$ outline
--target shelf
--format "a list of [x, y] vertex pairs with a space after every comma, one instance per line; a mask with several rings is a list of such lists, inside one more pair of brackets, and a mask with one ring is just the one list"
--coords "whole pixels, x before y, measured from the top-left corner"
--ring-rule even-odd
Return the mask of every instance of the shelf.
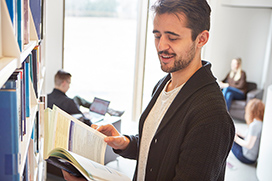
[[44, 82], [45, 74], [46, 69], [45, 66], [41, 68], [41, 73], [39, 78], [38, 87], [38, 94], [40, 98], [41, 94]]
[[260, 8], [272, 8], [272, 1], [270, 0], [222, 0], [222, 5], [238, 7], [243, 7]]
[[[36, 31], [35, 23], [43, 23], [41, 22], [34, 22], [33, 15], [37, 20], [44, 16], [46, 3], [40, 0], [36, 1], [32, 1], [36, 4], [29, 4], [29, 43], [19, 48], [18, 40], [24, 37], [17, 37], [20, 31], [17, 31], [19, 27], [15, 28], [14, 29], [7, 5], [6, 0], [0, 0], [0, 74], [0, 88], [1, 88], [17, 68], [23, 68], [22, 65], [29, 55], [30, 55], [37, 45], [42, 44], [43, 41], [38, 38], [38, 34]], [[35, 153], [33, 143], [32, 133], [36, 126], [35, 122], [37, 113], [42, 112], [38, 103], [40, 98], [36, 96], [33, 83], [29, 80], [29, 85], [22, 86], [27, 82], [22, 81], [21, 88], [17, 90], [20, 99], [16, 99], [21, 103], [18, 109], [19, 116], [24, 104], [30, 105], [30, 112], [24, 113], [29, 116], [24, 121], [21, 126], [25, 126], [24, 135], [20, 135], [19, 140], [12, 135], [8, 135], [7, 139], [12, 142], [14, 140], [19, 142], [15, 147], [19, 147], [18, 158], [19, 159], [16, 165], [12, 165], [12, 174], [8, 175], [2, 172], [0, 176], [4, 175], [4, 180], [17, 180], [17, 172], [19, 172], [20, 179], [22, 179], [24, 174], [25, 168], [28, 168], [28, 172], [31, 176], [30, 179], [35, 181], [44, 180], [42, 174], [46, 169], [44, 168], [43, 151], [43, 139], [37, 140], [40, 147], [39, 153]], [[39, 72], [37, 85], [40, 96], [42, 94], [44, 83], [44, 79], [46, 68], [44, 67], [45, 63], [43, 65], [35, 67], [37, 70], [32, 67], [26, 68], [23, 72], [27, 76], [34, 72]], [[17, 25], [22, 21], [26, 20], [21, 8], [26, 7], [22, 0], [21, 4], [16, 0], [16, 4], [10, 4], [10, 9], [14, 16], [18, 17], [13, 21]], [[23, 90], [24, 87], [29, 94], [30, 102], [19, 91]], [[2, 152], [0, 156], [2, 157], [7, 153]], [[45, 61], [43, 56], [40, 61]], [[35, 11], [32, 15], [31, 9]], [[12, 152], [13, 147], [8, 151]], [[20, 30], [24, 30], [22, 25]], [[29, 167], [25, 167], [27, 162]], [[45, 46], [43, 46], [43, 51], [45, 50]], [[3, 137], [3, 131], [0, 136]], [[21, 15], [22, 19], [17, 16]], [[39, 11], [38, 7], [42, 7]], [[12, 11], [15, 7], [14, 13]], [[17, 8], [21, 5], [20, 9]], [[1, 111], [5, 111], [3, 108]], [[15, 154], [17, 155], [17, 150]]]
[[4, 84], [12, 74], [15, 70], [17, 67], [17, 60], [16, 58], [12, 58], [4, 57], [5, 58], [0, 58], [0, 86], [1, 88]]
[[27, 57], [31, 52], [37, 44], [37, 41], [36, 40], [32, 40], [28, 43], [30, 44], [24, 45], [24, 50], [21, 52], [20, 57], [20, 61], [18, 63], [18, 68], [20, 67], [22, 63]]
[[38, 107], [39, 106], [35, 106], [31, 107], [31, 115], [28, 119], [27, 117], [26, 124], [27, 122], [26, 129], [27, 127], [26, 133], [23, 137], [23, 141], [20, 143], [21, 157], [21, 164], [19, 166], [19, 171], [20, 175], [23, 175], [24, 168], [26, 160], [26, 156], [28, 152], [29, 143], [31, 138], [32, 130], [34, 125], [34, 121]]

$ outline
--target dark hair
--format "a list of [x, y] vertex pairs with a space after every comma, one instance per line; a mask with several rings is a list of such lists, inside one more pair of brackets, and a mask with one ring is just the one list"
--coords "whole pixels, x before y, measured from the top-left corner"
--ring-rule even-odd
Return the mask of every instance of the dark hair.
[[194, 41], [199, 34], [203, 31], [205, 30], [209, 31], [210, 27], [210, 16], [211, 10], [206, 0], [159, 0], [150, 8], [155, 11], [154, 12], [154, 13], [159, 15], [167, 13], [172, 14], [176, 14], [174, 15], [178, 16], [178, 14], [184, 14], [187, 20], [187, 28], [190, 28], [192, 31], [192, 40]]
[[71, 79], [71, 74], [63, 70], [59, 70], [55, 75], [55, 80], [54, 78], [55, 84], [55, 85], [60, 86], [62, 82], [68, 80], [70, 77]]

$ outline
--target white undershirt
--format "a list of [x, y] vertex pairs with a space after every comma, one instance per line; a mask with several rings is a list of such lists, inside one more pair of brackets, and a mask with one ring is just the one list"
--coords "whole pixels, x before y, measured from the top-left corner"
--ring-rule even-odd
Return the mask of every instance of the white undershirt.
[[143, 126], [143, 130], [141, 140], [139, 155], [138, 168], [137, 181], [144, 181], [145, 179], [145, 172], [147, 163], [147, 159], [150, 145], [152, 140], [159, 125], [162, 119], [170, 105], [173, 101], [177, 94], [184, 84], [168, 92], [165, 91], [170, 81], [168, 81], [168, 82], [159, 96], [157, 100], [152, 109], [147, 117]]

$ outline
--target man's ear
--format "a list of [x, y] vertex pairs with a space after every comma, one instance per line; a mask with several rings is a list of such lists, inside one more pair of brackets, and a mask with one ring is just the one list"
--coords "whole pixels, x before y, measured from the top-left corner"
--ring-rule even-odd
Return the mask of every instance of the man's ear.
[[209, 37], [209, 31], [205, 30], [204, 31], [200, 33], [197, 37], [197, 46], [200, 48], [204, 46], [208, 41]]

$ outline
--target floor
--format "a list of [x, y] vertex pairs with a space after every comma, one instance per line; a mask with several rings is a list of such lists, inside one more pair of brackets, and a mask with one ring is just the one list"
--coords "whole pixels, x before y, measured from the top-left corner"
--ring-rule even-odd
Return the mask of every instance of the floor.
[[[258, 181], [256, 174], [256, 165], [247, 165], [242, 163], [238, 160], [235, 157], [231, 152], [227, 160], [228, 162], [226, 170], [225, 181]], [[132, 178], [134, 173], [135, 165], [136, 164], [134, 160], [125, 159], [121, 157], [118, 157], [116, 161], [112, 161], [106, 165], [117, 170], [123, 173], [124, 173], [131, 178]], [[123, 133], [127, 133], [125, 132], [129, 130], [131, 131], [129, 132], [135, 134], [137, 131], [137, 123], [133, 122], [126, 122], [122, 121], [122, 127]], [[243, 121], [242, 121], [235, 120], [235, 124], [236, 128], [244, 132], [247, 126]], [[48, 174], [47, 177], [47, 181], [64, 181], [64, 179]]]

